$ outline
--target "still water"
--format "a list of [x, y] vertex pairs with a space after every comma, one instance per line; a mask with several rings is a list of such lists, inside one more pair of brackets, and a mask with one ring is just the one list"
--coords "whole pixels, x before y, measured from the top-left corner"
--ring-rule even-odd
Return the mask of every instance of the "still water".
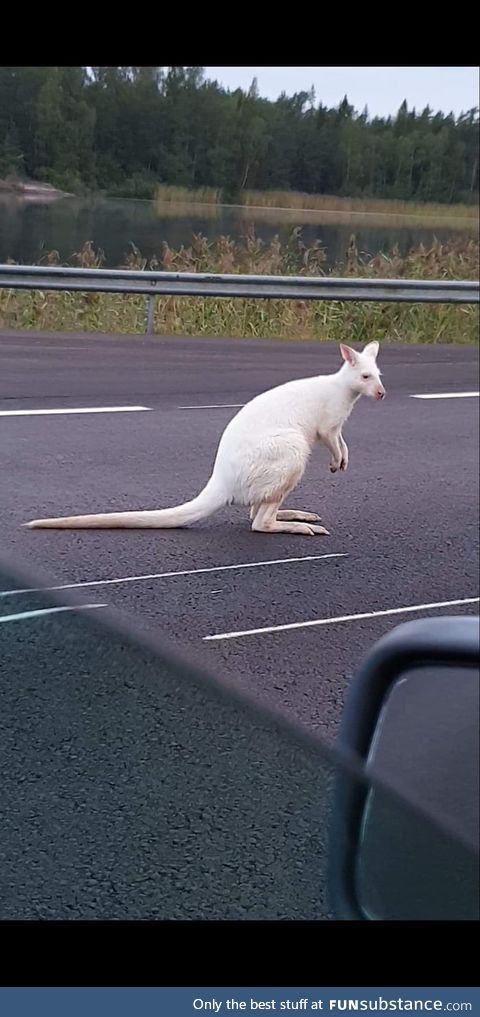
[[[148, 201], [94, 198], [83, 199], [71, 198], [34, 200], [2, 195], [0, 199], [0, 262], [4, 263], [9, 259], [26, 264], [36, 264], [46, 251], [57, 250], [62, 261], [66, 261], [88, 241], [104, 252], [106, 267], [121, 267], [132, 242], [147, 259], [161, 255], [164, 242], [174, 249], [190, 244], [193, 233], [200, 233], [212, 240], [222, 235], [238, 240], [253, 228], [257, 237], [268, 242], [276, 235], [285, 243], [295, 227], [301, 227], [303, 241], [308, 245], [320, 240], [327, 253], [326, 269], [343, 260], [353, 232], [358, 252], [374, 255], [381, 251], [388, 252], [397, 243], [402, 254], [421, 243], [429, 246], [435, 236], [443, 242], [456, 232], [456, 223], [427, 225], [420, 217], [370, 213], [330, 212], [272, 209], [248, 209], [240, 207], [197, 205], [160, 205]], [[469, 228], [462, 225], [462, 232]]]

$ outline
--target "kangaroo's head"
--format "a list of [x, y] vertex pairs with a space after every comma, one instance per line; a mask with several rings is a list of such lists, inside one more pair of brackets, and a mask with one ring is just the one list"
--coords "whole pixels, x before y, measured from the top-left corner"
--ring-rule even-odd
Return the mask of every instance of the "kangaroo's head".
[[345, 362], [344, 371], [349, 387], [359, 395], [365, 395], [378, 400], [382, 400], [386, 393], [381, 381], [381, 373], [377, 366], [376, 360], [379, 348], [379, 344], [376, 340], [367, 344], [361, 352], [353, 349], [347, 345], [340, 343], [340, 351]]

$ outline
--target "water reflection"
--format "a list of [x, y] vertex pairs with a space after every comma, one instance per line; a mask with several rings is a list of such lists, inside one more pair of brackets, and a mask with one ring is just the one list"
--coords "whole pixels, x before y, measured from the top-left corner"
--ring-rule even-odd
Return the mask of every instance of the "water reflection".
[[296, 226], [301, 226], [303, 240], [309, 246], [319, 239], [327, 252], [326, 269], [344, 260], [352, 233], [355, 233], [358, 252], [374, 255], [381, 251], [388, 252], [397, 243], [401, 254], [422, 243], [430, 246], [434, 237], [443, 242], [459, 231], [475, 233], [475, 220], [465, 221], [445, 218], [441, 225], [434, 219], [428, 224], [418, 216], [394, 215], [360, 212], [274, 209], [231, 206], [163, 203], [134, 200], [91, 198], [84, 199], [72, 198], [34, 201], [2, 195], [0, 199], [0, 261], [6, 262], [8, 258], [25, 263], [36, 263], [45, 251], [56, 249], [62, 261], [68, 259], [88, 241], [104, 251], [106, 268], [121, 265], [132, 241], [147, 259], [160, 254], [164, 241], [174, 250], [190, 244], [193, 233], [202, 233], [213, 240], [223, 234], [237, 240], [253, 228], [257, 236], [267, 243], [277, 234], [283, 244]]

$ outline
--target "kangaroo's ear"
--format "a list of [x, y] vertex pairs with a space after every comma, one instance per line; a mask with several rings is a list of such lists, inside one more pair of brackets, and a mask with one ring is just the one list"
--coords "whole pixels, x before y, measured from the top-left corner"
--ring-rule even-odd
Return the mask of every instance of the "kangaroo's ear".
[[377, 341], [373, 341], [368, 344], [364, 347], [363, 353], [368, 355], [376, 359], [379, 349], [379, 344]]
[[347, 345], [340, 342], [340, 349], [343, 359], [353, 367], [357, 362], [357, 352]]

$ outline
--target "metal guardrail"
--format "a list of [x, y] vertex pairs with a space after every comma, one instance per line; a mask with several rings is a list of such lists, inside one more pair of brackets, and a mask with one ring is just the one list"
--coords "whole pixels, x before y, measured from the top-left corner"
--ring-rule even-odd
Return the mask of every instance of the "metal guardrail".
[[283, 276], [189, 273], [10, 265], [0, 265], [0, 288], [115, 293], [146, 295], [145, 331], [152, 334], [156, 298], [160, 296], [191, 296], [233, 298], [357, 301], [479, 304], [480, 296], [479, 284], [475, 281], [379, 279], [294, 276]]

